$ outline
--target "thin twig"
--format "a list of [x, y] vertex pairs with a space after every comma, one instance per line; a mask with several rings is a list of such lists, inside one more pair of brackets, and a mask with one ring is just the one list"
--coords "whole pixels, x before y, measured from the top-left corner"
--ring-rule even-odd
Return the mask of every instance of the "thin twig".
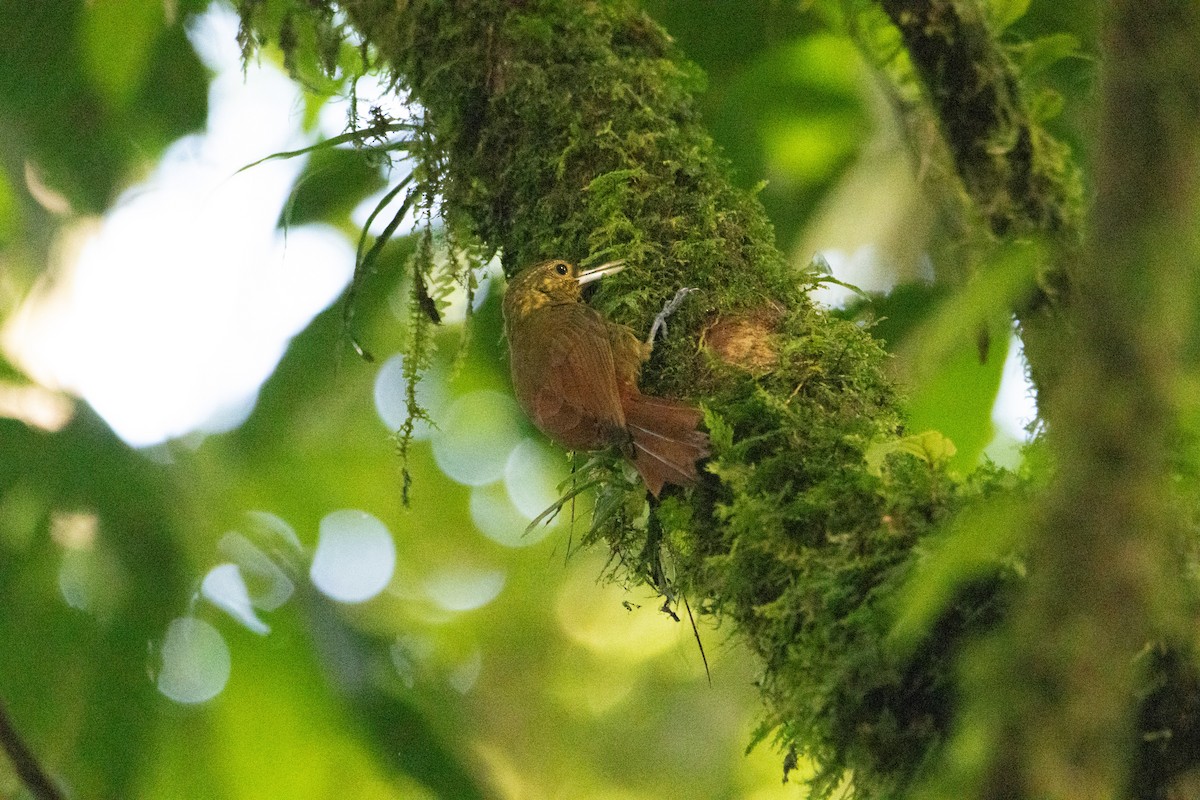
[[52, 781], [33, 753], [25, 743], [12, 723], [3, 704], [0, 702], [0, 744], [9, 758], [18, 776], [36, 800], [65, 800], [65, 796]]
[[705, 651], [700, 636], [692, 611], [686, 597], [681, 597], [690, 622], [693, 633], [701, 655], [709, 686], [712, 686], [711, 674]]

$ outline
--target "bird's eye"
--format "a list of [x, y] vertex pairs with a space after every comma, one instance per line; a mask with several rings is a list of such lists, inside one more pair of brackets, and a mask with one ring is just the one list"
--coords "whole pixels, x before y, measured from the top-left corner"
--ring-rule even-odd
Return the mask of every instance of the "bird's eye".
[[566, 276], [569, 272], [569, 266], [565, 263], [560, 263], [556, 265], [555, 270], [556, 273], [561, 276]]

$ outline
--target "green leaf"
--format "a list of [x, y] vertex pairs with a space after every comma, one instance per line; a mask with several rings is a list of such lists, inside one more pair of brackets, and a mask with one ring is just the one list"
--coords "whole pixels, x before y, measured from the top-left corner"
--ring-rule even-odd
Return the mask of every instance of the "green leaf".
[[[139, 18], [131, 39], [122, 32], [111, 36], [103, 52], [86, 40], [100, 36], [94, 25], [107, 30], [122, 13], [120, 1], [84, 5], [83, 0], [45, 0], [35, 3], [6, 3], [0, 28], [16, 32], [0, 48], [0, 117], [6, 124], [6, 164], [20, 169], [28, 161], [48, 186], [68, 199], [76, 212], [103, 211], [134, 172], [174, 139], [205, 122], [208, 78], [179, 25], [166, 28], [145, 16]], [[123, 51], [116, 54], [106, 47], [112, 42]]]
[[882, 475], [882, 466], [887, 457], [893, 453], [908, 453], [934, 466], [943, 464], [956, 454], [956, 448], [953, 442], [937, 430], [929, 430], [921, 433], [897, 439], [872, 443], [868, 448], [865, 455], [868, 471], [877, 476]]
[[1023, 244], [1008, 247], [982, 268], [972, 280], [944, 302], [916, 335], [918, 339], [913, 368], [919, 378], [927, 375], [952, 358], [965, 341], [973, 347], [981, 324], [991, 320], [1006, 320], [1010, 318], [1012, 308], [1035, 287], [1037, 270], [1044, 258], [1041, 247]]
[[93, 83], [104, 95], [108, 103], [115, 107], [124, 107], [135, 95], [152, 56], [152, 44], [164, 23], [164, 6], [161, 0], [122, 0], [122, 2], [100, 2], [87, 4], [80, 33], [87, 67]]
[[1029, 101], [1030, 113], [1033, 119], [1039, 122], [1044, 122], [1053, 119], [1061, 114], [1065, 106], [1065, 99], [1061, 93], [1048, 87], [1031, 96]]
[[[20, 530], [0, 530], [0, 599], [6, 613], [0, 615], [0, 674], [6, 675], [5, 700], [35, 750], [79, 797], [135, 797], [139, 778], [153, 754], [162, 706], [147, 673], [147, 644], [160, 635], [171, 615], [184, 606], [187, 591], [179, 526], [186, 513], [165, 468], [132, 451], [83, 406], [64, 430], [51, 434], [32, 431], [13, 419], [0, 419], [0, 517], [18, 516]], [[56, 522], [69, 514], [83, 523], [69, 534]]]
[[918, 430], [933, 428], [939, 430], [957, 444], [957, 452], [951, 460], [951, 467], [962, 473], [969, 472], [979, 463], [982, 453], [995, 436], [992, 415], [1012, 334], [1005, 319], [990, 325], [990, 342], [986, 361], [981, 361], [975, 331], [965, 332], [950, 355], [940, 360], [936, 368], [922, 370], [922, 379], [913, 386], [908, 405], [908, 424]]
[[972, 280], [940, 304], [929, 318], [905, 340], [900, 348], [910, 387], [909, 423], [915, 429], [938, 429], [951, 438], [959, 448], [952, 465], [965, 472], [973, 468], [994, 434], [991, 416], [1011, 338], [1011, 310], [1034, 288], [1036, 273], [1044, 258], [1041, 248], [1030, 244], [1008, 246], [978, 272]]
[[1026, 42], [1011, 49], [1018, 61], [1022, 78], [1027, 79], [1043, 72], [1057, 62], [1070, 57], [1083, 57], [1080, 50], [1081, 42], [1075, 35], [1067, 33], [1055, 33]]
[[[363, 144], [373, 137], [388, 133], [411, 129], [411, 125], [404, 123], [396, 123], [377, 128], [356, 129], [318, 142], [312, 145], [292, 151], [281, 151], [265, 156], [238, 169], [238, 174], [268, 161], [294, 158], [306, 154], [332, 149], [343, 144]], [[368, 148], [382, 151], [407, 149], [409, 145], [408, 141], [400, 140], [391, 142], [386, 142], [377, 146], [368, 146]]]
[[312, 222], [328, 222], [336, 225], [348, 221], [350, 214], [362, 199], [381, 188], [385, 182], [378, 166], [363, 153], [355, 150], [328, 148], [314, 152], [297, 181], [286, 209], [280, 222], [285, 225], [299, 225]]
[[1030, 4], [1030, 0], [989, 0], [988, 4], [992, 20], [998, 30], [1003, 31], [1026, 14]]
[[890, 643], [904, 653], [919, 645], [939, 617], [946, 611], [961, 587], [969, 582], [998, 575], [1004, 571], [1019, 573], [1024, 569], [1016, 556], [1024, 534], [1031, 526], [1029, 506], [1026, 498], [1004, 495], [977, 503], [954, 520], [943, 535], [929, 538], [926, 545], [929, 549], [901, 590], [897, 601], [898, 617], [889, 636]]

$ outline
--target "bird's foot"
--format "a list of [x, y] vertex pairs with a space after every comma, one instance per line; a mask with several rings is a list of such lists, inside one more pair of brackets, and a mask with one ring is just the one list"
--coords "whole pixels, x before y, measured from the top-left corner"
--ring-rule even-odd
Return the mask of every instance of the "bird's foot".
[[646, 343], [647, 347], [652, 347], [660, 330], [665, 337], [666, 333], [666, 320], [682, 303], [686, 296], [699, 290], [695, 288], [685, 287], [678, 290], [674, 296], [665, 304], [654, 320]]

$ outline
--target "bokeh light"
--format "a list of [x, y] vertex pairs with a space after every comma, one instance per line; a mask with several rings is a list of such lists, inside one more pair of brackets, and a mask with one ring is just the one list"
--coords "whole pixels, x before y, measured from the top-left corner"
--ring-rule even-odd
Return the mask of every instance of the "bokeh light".
[[460, 396], [446, 411], [442, 428], [432, 439], [433, 455], [438, 466], [447, 476], [459, 483], [471, 486], [485, 485], [503, 478], [510, 454], [523, 438], [520, 413], [512, 396], [489, 390], [479, 390]]
[[157, 677], [157, 689], [168, 698], [182, 704], [200, 703], [213, 698], [225, 688], [231, 672], [231, 656], [223, 636], [209, 623], [191, 616], [175, 618], [169, 625], [161, 649], [161, 669]]
[[462, 694], [467, 694], [476, 684], [482, 672], [483, 662], [482, 650], [475, 648], [467, 658], [452, 668], [447, 676], [447, 683], [455, 690]]
[[427, 636], [414, 633], [409, 633], [397, 637], [389, 648], [389, 654], [397, 674], [401, 681], [407, 688], [412, 689], [420, 679], [428, 663], [432, 658], [436, 648], [434, 642]]
[[[626, 614], [614, 614], [610, 612], [632, 597], [624, 587], [610, 584], [598, 588], [593, 585], [595, 576], [576, 572], [570, 574], [559, 589], [555, 603], [555, 612], [562, 630], [569, 639], [608, 660], [633, 664], [640, 663], [660, 655], [675, 647], [686, 646], [692, 635], [687, 619], [677, 623], [657, 609], [662, 603], [661, 599], [642, 592]], [[582, 603], [581, 598], [590, 598]]]
[[374, 516], [360, 510], [344, 509], [327, 514], [320, 522], [318, 543], [310, 571], [312, 582], [325, 595], [337, 601], [347, 603], [360, 603], [375, 597], [385, 588], [391, 579], [396, 565], [396, 553], [394, 541], [388, 528]]
[[[292, 580], [277, 563], [268, 556], [260, 547], [238, 532], [229, 532], [219, 541], [217, 549], [237, 565], [240, 579], [247, 591], [249, 600], [255, 608], [272, 611], [282, 606], [294, 593], [295, 586]], [[298, 542], [295, 550], [300, 551]]]
[[477, 529], [490, 540], [507, 547], [525, 547], [542, 541], [558, 523], [559, 518], [555, 517], [549, 524], [543, 523], [531, 529], [527, 530], [531, 518], [522, 513], [512, 502], [504, 482], [497, 482], [489, 485], [472, 488], [469, 503], [469, 509], [472, 521]]
[[456, 565], [433, 572], [424, 581], [425, 590], [429, 598], [443, 610], [459, 612], [474, 610], [488, 604], [500, 594], [506, 582], [506, 575], [501, 570], [475, 568]]
[[256, 614], [245, 582], [237, 565], [228, 563], [212, 567], [201, 582], [201, 592], [202, 596], [227, 613], [249, 630], [262, 635], [269, 633], [270, 629]]
[[504, 484], [510, 500], [519, 512], [529, 520], [534, 519], [556, 502], [560, 495], [558, 487], [570, 474], [567, 462], [560, 451], [553, 451], [541, 442], [531, 438], [525, 438], [511, 451], [505, 465]]
[[[407, 381], [404, 375], [404, 356], [398, 353], [386, 360], [379, 368], [374, 385], [374, 400], [377, 413], [389, 431], [397, 431], [404, 425], [408, 417], [407, 398]], [[422, 374], [415, 391], [417, 401], [435, 423], [441, 418], [450, 396], [441, 367], [436, 363]], [[419, 419], [414, 421], [412, 436], [414, 440], [427, 440], [435, 430], [429, 422]]]
[[103, 623], [108, 623], [122, 605], [126, 576], [119, 563], [108, 550], [102, 547], [64, 550], [58, 572], [58, 587], [63, 598], [71, 607], [89, 614]]
[[306, 159], [274, 160], [235, 175], [239, 168], [270, 153], [309, 145], [314, 137], [299, 130], [300, 89], [280, 71], [266, 64], [243, 72], [236, 34], [238, 22], [232, 11], [216, 6], [188, 28], [193, 45], [215, 75], [210, 88], [210, 110], [206, 134], [185, 137], [168, 148], [146, 181], [126, 191], [102, 220], [82, 220], [62, 236], [63, 270], [40, 285], [1, 331], [4, 347], [40, 384], [80, 394], [126, 442], [144, 447], [196, 431], [219, 432], [238, 426], [252, 410], [259, 386], [274, 369], [291, 338], [340, 293], [352, 272], [353, 251], [345, 236], [329, 226], [310, 225], [279, 231], [275, 224]]

